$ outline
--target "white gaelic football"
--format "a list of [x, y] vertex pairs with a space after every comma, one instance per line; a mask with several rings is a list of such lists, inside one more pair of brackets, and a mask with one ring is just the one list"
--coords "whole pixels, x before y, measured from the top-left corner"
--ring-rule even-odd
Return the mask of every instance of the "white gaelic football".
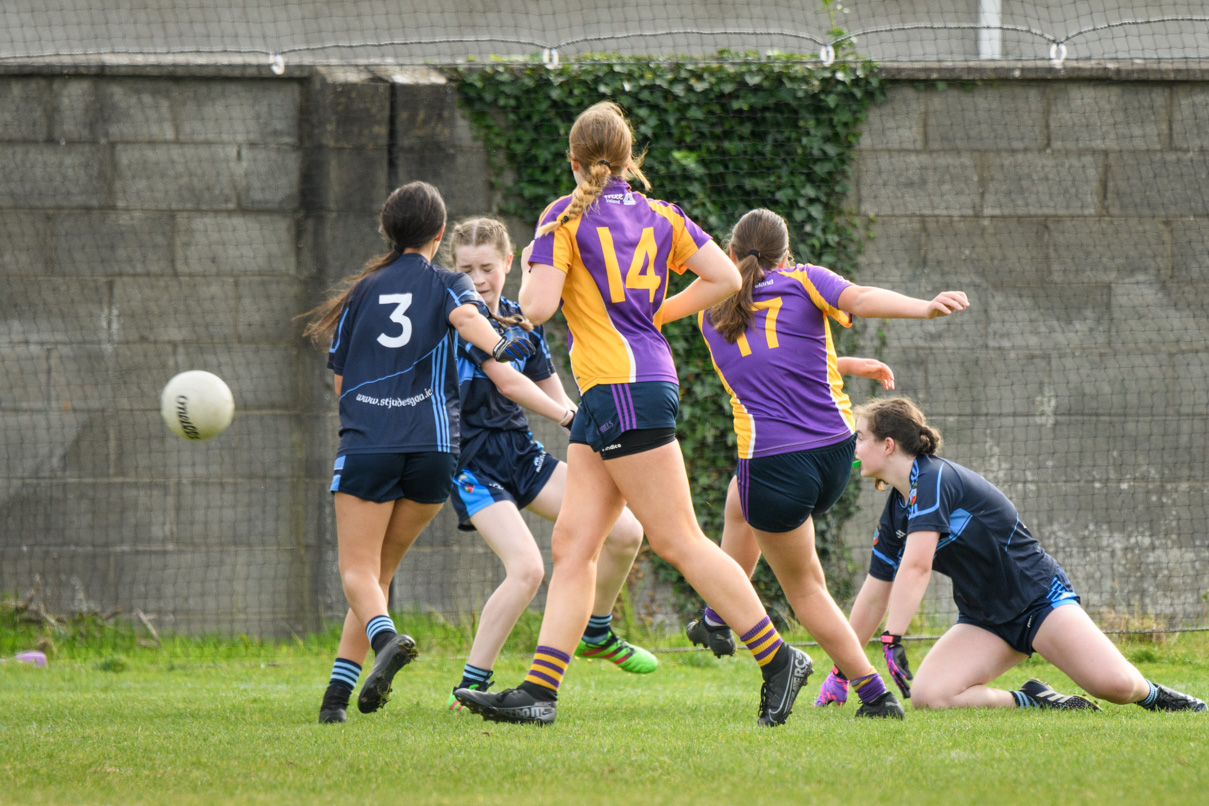
[[193, 441], [207, 440], [222, 432], [231, 422], [234, 414], [234, 403], [231, 391], [221, 378], [207, 371], [195, 370], [181, 373], [172, 378], [163, 389], [161, 400], [161, 413], [170, 430], [180, 438]]

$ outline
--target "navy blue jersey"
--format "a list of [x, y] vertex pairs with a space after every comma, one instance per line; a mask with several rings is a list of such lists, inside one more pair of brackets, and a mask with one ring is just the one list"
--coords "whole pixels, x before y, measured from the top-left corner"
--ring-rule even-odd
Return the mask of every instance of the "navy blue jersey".
[[875, 536], [869, 573], [878, 580], [893, 581], [900, 564], [909, 533], [934, 530], [940, 534], [932, 567], [952, 579], [954, 600], [960, 613], [974, 620], [992, 624], [1006, 623], [1046, 598], [1057, 601], [1074, 595], [1067, 589], [1060, 565], [1044, 551], [1019, 518], [1016, 508], [1004, 494], [982, 476], [947, 459], [920, 454], [912, 468], [909, 500], [905, 503], [897, 490], [890, 493]]
[[410, 253], [364, 278], [353, 290], [336, 329], [330, 349], [328, 367], [344, 378], [340, 400], [340, 454], [435, 451], [454, 453], [459, 451], [459, 393], [455, 358], [456, 334], [447, 317], [463, 303], [483, 303], [468, 276], [434, 266], [420, 254]]
[[[462, 447], [458, 470], [465, 469], [470, 463], [490, 431], [516, 431], [529, 432], [529, 423], [521, 406], [501, 394], [482, 368], [483, 362], [491, 358], [489, 354], [459, 338], [457, 354], [457, 363], [462, 405]], [[511, 366], [536, 382], [551, 377], [555, 371], [542, 326], [537, 326], [527, 335], [538, 349], [534, 355], [524, 359], [511, 362]], [[501, 296], [499, 310], [500, 318], [520, 314], [520, 307], [515, 303]]]

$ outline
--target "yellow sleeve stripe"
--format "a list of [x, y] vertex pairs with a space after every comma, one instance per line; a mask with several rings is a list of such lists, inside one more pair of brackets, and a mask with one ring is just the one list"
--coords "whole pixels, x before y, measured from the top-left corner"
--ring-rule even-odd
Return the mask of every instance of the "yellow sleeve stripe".
[[801, 269], [789, 272], [783, 274], [800, 282], [807, 292], [814, 304], [825, 314], [832, 317], [843, 327], [850, 327], [852, 323], [851, 317], [848, 313], [829, 304], [809, 279], [806, 271]]

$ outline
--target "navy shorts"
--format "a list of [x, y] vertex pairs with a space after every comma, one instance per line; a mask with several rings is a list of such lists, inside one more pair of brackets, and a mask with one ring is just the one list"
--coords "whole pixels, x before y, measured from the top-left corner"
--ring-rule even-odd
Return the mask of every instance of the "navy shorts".
[[1020, 615], [1011, 621], [1001, 624], [992, 624], [960, 613], [956, 623], [972, 625], [991, 632], [1001, 638], [1015, 650], [1030, 657], [1034, 654], [1033, 642], [1038, 631], [1045, 618], [1058, 607], [1069, 605], [1081, 605], [1080, 597], [1072, 590], [1064, 572], [1060, 570], [1049, 593], [1044, 599], [1034, 603]]
[[470, 464], [457, 475], [451, 497], [451, 501], [458, 517], [458, 528], [467, 531], [475, 530], [469, 519], [486, 507], [501, 501], [511, 501], [521, 510], [534, 500], [545, 486], [559, 463], [557, 459], [546, 452], [543, 446], [526, 433], [517, 431], [496, 432], [482, 443]]
[[571, 428], [570, 442], [590, 445], [593, 451], [600, 453], [616, 443], [624, 432], [673, 428], [673, 439], [679, 404], [679, 389], [677, 384], [658, 380], [625, 384], [603, 384], [592, 387], [583, 394]]
[[449, 495], [458, 456], [446, 452], [428, 451], [426, 452], [347, 454], [336, 458], [330, 491], [345, 493], [367, 501], [379, 503], [403, 499], [425, 504], [442, 503]]
[[744, 517], [750, 526], [763, 532], [782, 533], [798, 529], [810, 516], [824, 513], [838, 501], [850, 479], [855, 443], [854, 435], [841, 442], [819, 448], [739, 460], [736, 471], [740, 501]]

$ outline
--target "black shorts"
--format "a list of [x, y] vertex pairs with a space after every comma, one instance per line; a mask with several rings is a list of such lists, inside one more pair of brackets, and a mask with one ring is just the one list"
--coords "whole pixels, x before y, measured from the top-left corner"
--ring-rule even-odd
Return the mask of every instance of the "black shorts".
[[[603, 384], [592, 387], [583, 394], [571, 428], [570, 442], [586, 444], [606, 459], [645, 451], [674, 441], [679, 399], [679, 390], [677, 384], [661, 381], [649, 381], [624, 384]], [[623, 433], [636, 431], [654, 432], [623, 440]]]
[[347, 454], [336, 458], [330, 491], [345, 493], [367, 501], [382, 503], [403, 498], [417, 503], [428, 504], [442, 503], [449, 495], [457, 462], [457, 455], [445, 452], [426, 451], [428, 452]]
[[840, 442], [819, 448], [739, 460], [736, 470], [740, 500], [744, 518], [750, 526], [763, 532], [782, 533], [798, 529], [810, 516], [824, 513], [838, 501], [850, 479], [855, 445], [855, 435]]
[[1034, 654], [1033, 642], [1042, 623], [1056, 608], [1067, 605], [1081, 605], [1080, 597], [1074, 592], [1062, 571], [1056, 580], [1061, 582], [1053, 587], [1045, 599], [1037, 601], [1013, 620], [1000, 624], [991, 624], [963, 613], [959, 615], [956, 623], [972, 625], [991, 632], [1001, 638], [1015, 650], [1030, 657]]
[[470, 522], [471, 517], [486, 507], [500, 501], [512, 501], [520, 510], [529, 505], [543, 489], [559, 464], [558, 460], [546, 452], [543, 446], [529, 434], [517, 431], [495, 432], [482, 442], [472, 461], [456, 477], [451, 502], [458, 516], [459, 529], [470, 531], [475, 529]]

